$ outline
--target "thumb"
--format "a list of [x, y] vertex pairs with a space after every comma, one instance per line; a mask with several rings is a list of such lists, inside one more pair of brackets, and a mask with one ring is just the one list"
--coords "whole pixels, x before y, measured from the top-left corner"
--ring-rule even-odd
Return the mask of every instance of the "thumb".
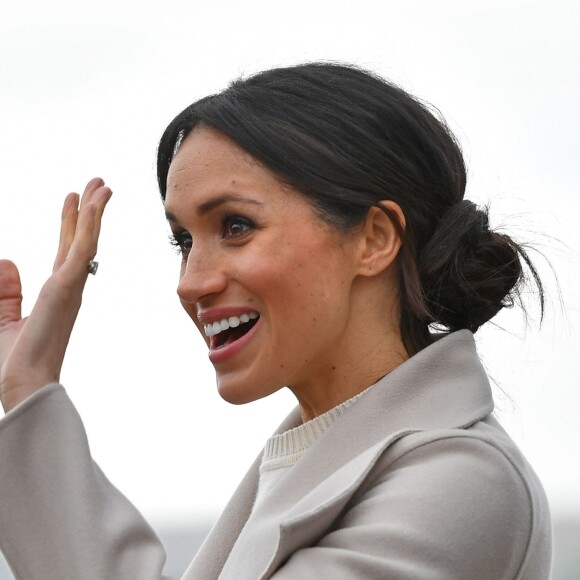
[[21, 315], [22, 291], [20, 278], [18, 270], [15, 264], [8, 260], [0, 260], [0, 328], [8, 323], [17, 322], [21, 319]]

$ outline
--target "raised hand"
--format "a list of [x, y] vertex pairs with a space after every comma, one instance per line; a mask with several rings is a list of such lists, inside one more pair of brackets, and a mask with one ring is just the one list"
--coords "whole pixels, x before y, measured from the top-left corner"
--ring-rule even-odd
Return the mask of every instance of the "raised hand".
[[75, 193], [68, 194], [63, 206], [59, 247], [51, 276], [44, 285], [29, 317], [22, 319], [21, 312], [22, 292], [17, 266], [8, 260], [0, 260], [0, 399], [6, 412], [47, 384], [59, 381], [61, 368], [68, 343], [82, 300], [82, 294], [89, 272], [89, 262], [95, 257], [103, 212], [112, 193], [100, 178], [95, 178], [87, 184], [79, 205], [79, 195]]

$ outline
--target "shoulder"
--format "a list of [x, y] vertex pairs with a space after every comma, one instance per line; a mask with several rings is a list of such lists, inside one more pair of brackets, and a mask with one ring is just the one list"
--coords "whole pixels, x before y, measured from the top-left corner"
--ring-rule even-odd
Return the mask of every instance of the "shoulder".
[[462, 562], [495, 570], [512, 570], [513, 578], [537, 576], [522, 576], [524, 570], [549, 569], [551, 556], [551, 528], [548, 504], [539, 480], [517, 447], [493, 419], [489, 418], [468, 429], [446, 429], [418, 432], [404, 436], [384, 451], [352, 499], [348, 517], [351, 523], [364, 521], [372, 513], [375, 519], [388, 518], [390, 522], [396, 522], [402, 535], [418, 535], [423, 537], [424, 544]]
[[532, 470], [515, 444], [491, 417], [466, 429], [458, 428], [423, 430], [405, 435], [386, 448], [375, 468], [376, 473], [386, 470], [399, 471], [405, 468], [412, 468], [428, 471], [434, 476], [448, 477], [451, 473], [456, 476], [463, 472], [465, 477], [482, 484], [476, 487], [485, 487], [486, 482], [500, 479], [511, 480], [515, 486], [524, 490]]
[[[406, 578], [501, 580], [544, 580], [549, 578], [551, 561], [551, 534], [547, 506], [531, 469], [499, 426], [487, 420], [469, 429], [447, 429], [408, 433], [382, 450], [332, 523], [314, 546], [296, 551], [281, 570], [280, 578], [308, 577], [314, 569], [320, 573], [319, 577], [346, 578]], [[317, 521], [326, 515], [317, 512]]]

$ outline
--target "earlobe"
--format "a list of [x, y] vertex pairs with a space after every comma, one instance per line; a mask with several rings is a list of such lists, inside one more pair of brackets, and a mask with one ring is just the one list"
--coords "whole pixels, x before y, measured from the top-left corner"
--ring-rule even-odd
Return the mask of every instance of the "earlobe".
[[371, 207], [368, 212], [361, 236], [361, 250], [359, 266], [359, 274], [367, 276], [373, 276], [379, 274], [388, 268], [394, 262], [402, 244], [401, 234], [405, 227], [405, 217], [402, 210], [398, 204], [391, 200], [385, 200], [380, 203], [384, 210], [377, 207]]

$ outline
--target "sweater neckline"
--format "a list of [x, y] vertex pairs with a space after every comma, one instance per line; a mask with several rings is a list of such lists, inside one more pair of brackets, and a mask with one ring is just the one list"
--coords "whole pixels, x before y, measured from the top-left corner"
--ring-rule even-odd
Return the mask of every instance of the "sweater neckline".
[[304, 423], [279, 434], [274, 435], [267, 440], [263, 453], [262, 464], [274, 460], [278, 460], [289, 456], [302, 454], [315, 443], [318, 438], [333, 424], [335, 420], [360, 398], [371, 389], [374, 385], [371, 386], [326, 412]]

